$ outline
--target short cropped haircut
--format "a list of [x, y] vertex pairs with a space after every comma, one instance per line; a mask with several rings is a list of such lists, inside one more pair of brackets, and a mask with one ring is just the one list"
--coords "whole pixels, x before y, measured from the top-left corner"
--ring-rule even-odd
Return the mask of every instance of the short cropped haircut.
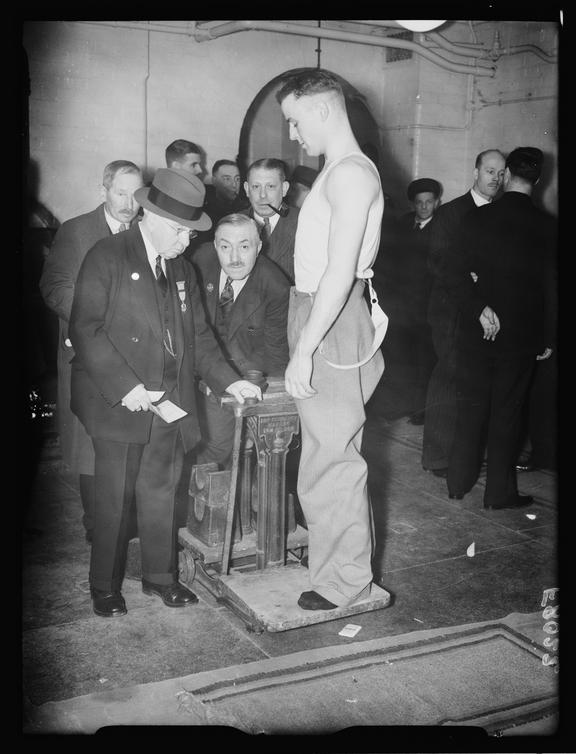
[[215, 175], [218, 171], [221, 166], [228, 165], [238, 167], [237, 163], [235, 161], [227, 159], [220, 159], [215, 162], [212, 168], [212, 175]]
[[245, 225], [252, 227], [257, 236], [259, 237], [259, 231], [255, 220], [248, 215], [241, 213], [231, 213], [221, 218], [216, 224], [214, 233], [216, 233], [221, 226], [226, 225], [240, 226]]
[[248, 180], [252, 170], [261, 169], [274, 170], [278, 171], [282, 183], [286, 180], [287, 166], [283, 160], [275, 158], [263, 158], [255, 161], [249, 166], [246, 175]]
[[110, 188], [114, 179], [117, 174], [132, 173], [141, 175], [141, 171], [139, 167], [132, 162], [123, 160], [117, 160], [110, 163], [104, 168], [103, 177], [103, 184], [106, 189]]
[[191, 153], [201, 155], [201, 150], [197, 145], [189, 141], [181, 139], [179, 139], [172, 142], [165, 150], [165, 157], [167, 166], [169, 166], [175, 161], [181, 161], [186, 155]]
[[519, 178], [534, 185], [539, 180], [541, 173], [543, 157], [543, 152], [537, 148], [532, 147], [516, 148], [508, 155], [505, 166], [509, 169], [512, 176]]
[[504, 160], [504, 156], [500, 150], [496, 149], [489, 149], [483, 151], [477, 155], [475, 163], [475, 169], [479, 169], [483, 161], [485, 156], [489, 154], [494, 153], [499, 154]]
[[280, 104], [288, 95], [293, 94], [296, 99], [303, 96], [316, 94], [331, 91], [335, 92], [342, 98], [344, 98], [343, 89], [339, 79], [333, 74], [323, 69], [314, 69], [310, 68], [295, 74], [288, 78], [276, 94], [276, 99]]

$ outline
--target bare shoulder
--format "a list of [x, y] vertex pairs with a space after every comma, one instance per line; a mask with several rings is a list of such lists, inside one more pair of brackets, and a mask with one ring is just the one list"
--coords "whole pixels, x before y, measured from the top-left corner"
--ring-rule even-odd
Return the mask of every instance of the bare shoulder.
[[377, 197], [381, 189], [378, 175], [374, 166], [360, 155], [350, 155], [335, 166], [328, 174], [326, 178], [326, 194], [328, 199], [336, 195], [356, 196], [371, 200]]

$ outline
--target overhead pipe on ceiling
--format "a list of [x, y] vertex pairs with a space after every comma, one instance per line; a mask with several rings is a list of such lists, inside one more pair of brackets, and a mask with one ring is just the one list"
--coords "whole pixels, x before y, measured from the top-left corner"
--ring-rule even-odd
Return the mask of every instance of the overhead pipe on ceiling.
[[452, 42], [436, 32], [427, 32], [425, 34], [426, 38], [434, 42], [440, 47], [445, 50], [462, 56], [478, 58], [483, 54], [488, 56], [491, 50], [484, 45], [476, 46], [472, 48]]
[[[483, 43], [454, 43], [447, 39], [441, 34], [435, 31], [425, 32], [426, 37], [435, 42], [441, 47], [446, 50], [461, 55], [471, 57], [478, 57], [474, 52], [474, 48], [478, 48], [485, 51], [489, 56], [498, 57], [501, 55], [513, 54], [525, 52], [531, 52], [547, 62], [557, 63], [557, 55], [547, 53], [536, 45], [529, 44], [509, 47], [500, 49], [497, 56], [492, 55], [492, 50]], [[403, 28], [397, 21], [377, 20], [364, 20], [358, 21], [354, 20], [349, 22], [389, 28], [390, 27]]]
[[494, 60], [499, 58], [502, 55], [508, 55], [529, 52], [533, 53], [546, 62], [551, 63], [558, 63], [558, 56], [546, 53], [536, 46], [531, 44], [524, 44], [526, 45], [521, 45], [504, 48], [501, 48], [499, 52], [493, 56]]
[[194, 36], [198, 42], [208, 41], [224, 36], [243, 31], [266, 31], [336, 40], [381, 47], [390, 47], [410, 50], [428, 59], [435, 64], [452, 72], [488, 77], [493, 77], [495, 72], [495, 66], [487, 68], [454, 63], [416, 43], [406, 40], [380, 36], [375, 36], [315, 27], [313, 28], [282, 21], [248, 21], [244, 20], [227, 22], [209, 28], [203, 27], [197, 27]]
[[124, 28], [141, 31], [167, 33], [193, 37], [196, 30], [196, 22], [189, 22], [189, 28], [175, 27], [162, 22], [138, 21], [78, 21], [78, 23], [103, 27]]

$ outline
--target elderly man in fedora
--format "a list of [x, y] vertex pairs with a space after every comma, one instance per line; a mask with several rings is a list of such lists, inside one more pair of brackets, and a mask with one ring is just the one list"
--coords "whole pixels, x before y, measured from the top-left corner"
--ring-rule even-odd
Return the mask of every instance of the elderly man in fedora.
[[202, 210], [206, 190], [198, 177], [186, 170], [158, 169], [151, 186], [135, 191], [135, 199], [143, 208], [143, 220], [128, 231], [99, 241], [86, 255], [78, 276], [70, 320], [70, 335], [75, 352], [72, 368], [72, 408], [92, 439], [95, 451], [95, 518], [89, 576], [94, 613], [104, 617], [118, 617], [128, 612], [121, 591], [127, 547], [128, 502], [135, 496], [140, 537], [143, 593], [159, 597], [168, 607], [182, 607], [198, 601], [196, 596], [177, 581], [175, 496], [184, 454], [200, 440], [195, 402], [194, 377], [200, 375], [215, 393], [228, 392], [242, 404], [247, 397], [261, 399], [260, 387], [240, 379], [225, 360], [204, 315], [193, 267], [180, 256], [187, 246], [190, 230], [208, 230], [212, 222]]

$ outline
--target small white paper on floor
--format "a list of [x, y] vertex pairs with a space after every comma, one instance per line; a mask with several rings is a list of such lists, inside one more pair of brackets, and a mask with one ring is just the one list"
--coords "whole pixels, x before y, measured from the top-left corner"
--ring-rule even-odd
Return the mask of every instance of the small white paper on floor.
[[534, 514], [526, 514], [526, 517], [530, 519], [530, 520], [534, 520], [536, 519], [536, 515]]
[[475, 543], [473, 542], [467, 549], [466, 553], [468, 557], [474, 557], [475, 553]]
[[356, 636], [362, 627], [358, 625], [354, 624], [347, 624], [339, 633], [339, 635], [347, 637], [352, 637]]

